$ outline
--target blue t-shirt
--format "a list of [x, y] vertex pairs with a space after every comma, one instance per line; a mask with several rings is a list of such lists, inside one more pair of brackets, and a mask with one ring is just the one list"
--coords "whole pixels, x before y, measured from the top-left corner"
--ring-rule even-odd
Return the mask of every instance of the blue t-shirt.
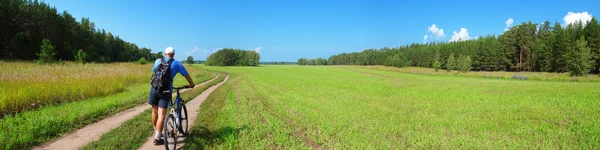
[[[172, 91], [173, 85], [173, 79], [177, 73], [179, 73], [183, 76], [189, 75], [186, 69], [184, 67], [179, 61], [175, 60], [171, 63], [170, 67], [171, 73], [171, 81], [170, 88]], [[160, 63], [161, 65], [162, 59], [157, 59], [154, 64], [153, 69], [152, 67], [152, 71], [153, 73]], [[165, 60], [170, 60], [172, 58], [166, 57], [165, 56]], [[167, 62], [169, 61], [165, 61]]]

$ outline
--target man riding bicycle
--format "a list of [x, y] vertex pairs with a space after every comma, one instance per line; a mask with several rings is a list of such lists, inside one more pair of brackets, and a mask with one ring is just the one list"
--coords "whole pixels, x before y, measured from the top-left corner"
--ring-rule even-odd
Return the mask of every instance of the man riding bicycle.
[[[166, 94], [168, 95], [161, 94], [155, 89], [151, 87], [148, 103], [152, 106], [152, 124], [154, 127], [154, 144], [159, 145], [164, 144], [164, 139], [161, 139], [164, 122], [165, 117], [167, 108], [171, 100], [172, 96], [171, 94]], [[164, 59], [157, 59], [154, 64], [152, 70], [154, 73], [158, 66], [164, 62], [170, 62], [169, 69], [170, 67], [170, 73], [171, 82], [169, 86], [171, 91], [173, 87], [173, 77], [178, 73], [185, 77], [189, 83], [189, 88], [193, 88], [195, 86], [192, 79], [183, 65], [178, 61], [170, 59], [174, 59], [175, 51], [172, 47], [167, 47], [164, 52]]]

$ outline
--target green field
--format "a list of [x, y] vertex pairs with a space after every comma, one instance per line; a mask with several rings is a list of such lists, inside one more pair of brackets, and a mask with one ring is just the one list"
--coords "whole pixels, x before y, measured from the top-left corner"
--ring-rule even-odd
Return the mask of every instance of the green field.
[[315, 149], [322, 148], [345, 149], [446, 149], [596, 149], [600, 147], [600, 83], [523, 81], [492, 78], [480, 78], [438, 75], [436, 76], [405, 73], [378, 68], [372, 68], [341, 66], [327, 67], [280, 66], [264, 66], [260, 67], [204, 67], [208, 70], [227, 72], [232, 75], [230, 80], [215, 92], [201, 105], [200, 114], [185, 149], [209, 148], [214, 149]]

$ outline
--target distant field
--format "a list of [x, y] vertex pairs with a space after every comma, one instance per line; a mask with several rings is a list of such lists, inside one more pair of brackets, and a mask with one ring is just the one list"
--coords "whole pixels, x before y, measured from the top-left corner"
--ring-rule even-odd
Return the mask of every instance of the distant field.
[[554, 82], [525, 81], [462, 77], [447, 75], [436, 76], [404, 73], [376, 68], [350, 67], [269, 66], [262, 67], [204, 67], [209, 70], [224, 71], [232, 74], [232, 78], [222, 87], [213, 93], [201, 106], [200, 114], [185, 149], [209, 148], [214, 149], [228, 148], [251, 149], [316, 149], [321, 148], [344, 149], [444, 149], [448, 148], [485, 149], [600, 149], [600, 83]]
[[496, 71], [492, 72], [488, 71], [474, 71], [462, 73], [457, 71], [440, 70], [436, 72], [433, 68], [411, 67], [405, 67], [401, 68], [380, 66], [353, 66], [351, 67], [368, 68], [407, 73], [422, 74], [440, 76], [454, 76], [477, 77], [492, 78], [509, 79], [513, 79], [513, 75], [521, 78], [518, 80], [522, 80], [551, 81], [557, 81], [580, 82], [600, 82], [600, 75], [596, 74], [589, 74], [585, 76], [574, 77], [565, 72], [565, 73], [534, 72], [514, 72]]

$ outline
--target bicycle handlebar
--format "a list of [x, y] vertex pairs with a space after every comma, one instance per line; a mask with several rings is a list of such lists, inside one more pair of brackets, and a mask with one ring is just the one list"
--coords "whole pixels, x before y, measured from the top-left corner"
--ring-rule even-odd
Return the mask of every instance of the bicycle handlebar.
[[182, 89], [189, 88], [189, 85], [185, 85], [187, 86], [175, 87], [172, 88], [174, 89]]

